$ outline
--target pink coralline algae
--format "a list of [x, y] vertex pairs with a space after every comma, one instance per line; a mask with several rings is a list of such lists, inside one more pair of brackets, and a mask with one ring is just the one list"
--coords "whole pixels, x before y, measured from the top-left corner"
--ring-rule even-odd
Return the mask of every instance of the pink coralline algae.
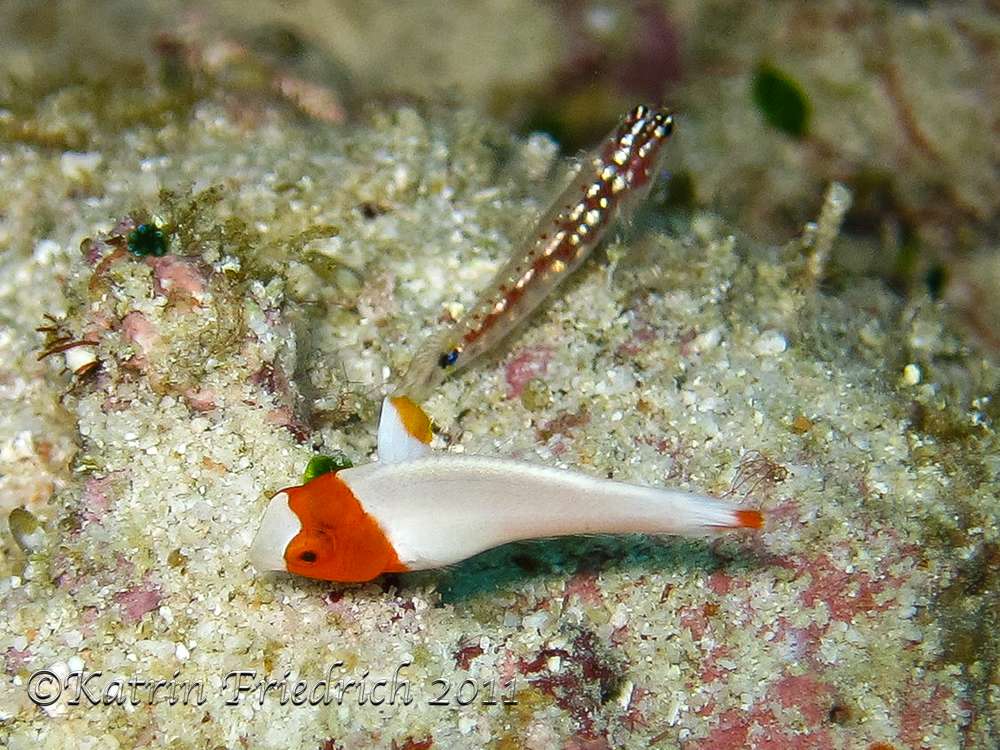
[[192, 387], [185, 390], [183, 394], [189, 407], [195, 411], [200, 412], [208, 412], [217, 408], [219, 400], [219, 394], [207, 388], [196, 387]]
[[928, 689], [926, 686], [913, 682], [903, 694], [900, 722], [900, 734], [907, 747], [919, 748], [928, 747], [921, 741], [927, 730], [948, 720], [948, 712], [944, 702], [953, 695], [949, 689], [941, 685]]
[[746, 715], [740, 709], [730, 709], [714, 719], [715, 723], [708, 736], [686, 746], [684, 750], [735, 750], [746, 747], [746, 739], [749, 727]]
[[652, 702], [655, 697], [655, 692], [637, 685], [632, 688], [628, 703], [625, 709], [625, 713], [621, 720], [623, 725], [630, 731], [635, 731], [642, 727], [649, 726]]
[[311, 435], [311, 428], [296, 412], [296, 395], [293, 391], [288, 377], [280, 366], [272, 363], [266, 363], [250, 377], [250, 382], [258, 386], [276, 402], [275, 406], [268, 411], [266, 418], [269, 424], [280, 426], [288, 430], [298, 443], [305, 443]]
[[719, 646], [710, 651], [702, 660], [699, 675], [699, 680], [704, 684], [708, 684], [724, 678], [728, 675], [729, 670], [719, 664], [719, 660], [727, 658], [732, 655], [732, 649], [726, 646]]
[[53, 580], [58, 587], [74, 595], [85, 584], [86, 578], [78, 573], [72, 566], [70, 562], [62, 555], [57, 554], [53, 560]]
[[88, 479], [84, 487], [82, 502], [82, 517], [85, 522], [100, 522], [110, 507], [109, 490], [114, 477], [108, 476], [103, 478], [92, 477]]
[[[605, 647], [593, 632], [581, 632], [574, 639], [570, 650], [559, 648], [544, 648], [531, 660], [520, 660], [518, 666], [523, 675], [533, 675], [529, 681], [535, 688], [553, 697], [557, 704], [572, 716], [579, 730], [579, 740], [597, 740], [602, 738], [603, 730], [596, 725], [603, 705], [619, 690], [622, 673], [620, 665], [611, 660], [612, 651], [605, 651]], [[548, 664], [551, 657], [559, 657], [561, 666], [558, 672], [549, 671]]]
[[311, 434], [311, 430], [308, 424], [307, 424], [296, 415], [291, 407], [283, 406], [270, 410], [267, 414], [265, 418], [268, 423], [285, 428], [293, 437], [298, 443], [303, 444], [307, 442]]
[[657, 338], [657, 331], [651, 327], [647, 326], [643, 326], [636, 329], [627, 341], [623, 343], [617, 348], [616, 353], [620, 356], [628, 358], [633, 357], [643, 350], [647, 344]]
[[773, 685], [773, 689], [783, 707], [788, 708], [798, 708], [808, 726], [818, 725], [828, 713], [831, 702], [829, 697], [831, 693], [830, 687], [809, 675], [795, 676], [787, 675]]
[[[585, 410], [577, 413], [566, 412], [536, 428], [536, 439], [542, 443], [546, 443], [555, 436], [564, 436], [572, 434], [573, 429], [587, 425], [590, 421], [590, 416]], [[557, 449], [556, 453], [562, 452]]]
[[162, 595], [158, 588], [148, 584], [144, 584], [115, 594], [114, 599], [121, 609], [123, 617], [127, 622], [134, 623], [138, 622], [148, 613], [157, 609], [162, 599]]
[[82, 244], [80, 249], [85, 262], [89, 265], [94, 266], [106, 255], [114, 250], [112, 246], [100, 239], [89, 239]]
[[456, 665], [461, 669], [468, 670], [473, 660], [484, 653], [483, 649], [478, 642], [463, 642], [454, 654]]
[[8, 674], [13, 675], [19, 670], [25, 667], [31, 654], [28, 650], [19, 650], [11, 646], [4, 652], [5, 670]]
[[124, 337], [139, 350], [137, 357], [141, 357], [143, 363], [159, 341], [160, 336], [155, 327], [142, 312], [132, 311], [123, 318], [121, 326]]
[[154, 288], [157, 294], [178, 298], [186, 296], [199, 302], [206, 292], [206, 283], [204, 275], [194, 262], [173, 255], [147, 259], [154, 272]]
[[547, 347], [538, 347], [521, 350], [505, 367], [505, 378], [508, 385], [507, 398], [516, 398], [520, 396], [528, 382], [534, 379], [545, 375], [553, 354], [552, 348]]
[[[831, 704], [831, 687], [808, 675], [798, 676], [786, 675], [771, 685], [768, 694], [746, 711], [739, 709], [730, 709], [713, 718], [713, 725], [707, 736], [684, 746], [687, 750], [831, 750], [834, 746], [830, 730], [823, 725]], [[796, 729], [783, 725], [775, 711], [797, 710], [802, 718]], [[702, 713], [712, 715], [714, 711], [710, 703]]]
[[708, 586], [713, 592], [721, 596], [728, 594], [736, 582], [732, 576], [722, 571], [717, 571], [708, 576]]
[[[806, 673], [798, 674], [785, 673], [765, 687], [763, 695], [748, 709], [722, 710], [712, 699], [695, 713], [709, 722], [708, 736], [684, 744], [685, 750], [780, 750], [833, 750], [841, 738], [830, 717], [837, 703], [836, 692], [818, 651], [825, 636], [835, 624], [887, 612], [896, 606], [894, 593], [905, 583], [905, 570], [914, 563], [906, 546], [893, 545], [878, 558], [872, 570], [852, 570], [832, 554], [772, 559], [776, 565], [792, 572], [801, 584], [800, 602], [803, 608], [824, 608], [829, 616], [829, 623], [793, 626], [787, 617], [779, 615], [758, 631], [762, 641], [773, 643]], [[728, 602], [726, 618], [717, 617], [720, 605], [712, 601], [678, 611], [679, 621], [704, 648], [698, 674], [691, 687], [717, 684], [730, 678], [731, 661], [738, 663], [740, 655], [720, 637], [723, 629], [732, 625], [733, 612], [751, 617], [755, 607], [747, 591], [747, 582], [720, 569], [706, 576], [705, 589], [717, 598]], [[944, 689], [923, 683], [911, 685], [900, 698], [900, 722], [898, 730], [907, 747], [921, 747], [921, 738], [929, 727], [944, 721], [947, 701], [953, 696]], [[894, 541], [884, 535], [878, 538], [884, 543]]]
[[598, 575], [595, 571], [582, 571], [573, 575], [566, 583], [564, 588], [563, 601], [564, 606], [569, 604], [574, 596], [579, 598], [580, 603], [592, 606], [600, 605], [603, 600], [601, 591], [597, 583]]
[[828, 556], [821, 556], [804, 567], [813, 579], [801, 598], [807, 607], [813, 607], [819, 602], [826, 603], [831, 619], [848, 622], [858, 614], [882, 612], [889, 607], [888, 603], [876, 604], [875, 596], [886, 589], [898, 586], [900, 580], [890, 575], [884, 575], [881, 579], [875, 580], [866, 572], [848, 572], [840, 568]]
[[399, 744], [394, 741], [392, 743], [393, 750], [430, 750], [434, 744], [432, 738], [429, 736], [419, 740], [409, 737], [404, 740], [403, 744]]
[[[814, 671], [799, 675], [785, 674], [768, 686], [763, 696], [748, 709], [731, 709], [718, 713], [716, 703], [712, 700], [695, 713], [708, 719], [711, 726], [706, 737], [684, 744], [684, 750], [830, 750], [835, 747], [892, 747], [878, 742], [869, 746], [862, 736], [848, 746], [841, 743], [847, 734], [837, 737], [839, 731], [830, 723], [832, 712], [837, 704], [835, 688], [823, 679], [822, 673]], [[928, 685], [913, 680], [898, 697], [899, 739], [903, 747], [912, 748], [932, 747], [922, 738], [949, 720], [947, 704], [954, 696], [948, 687]], [[721, 675], [708, 663], [701, 676], [709, 682]], [[724, 647], [714, 650], [705, 661], [710, 662], [725, 651]]]

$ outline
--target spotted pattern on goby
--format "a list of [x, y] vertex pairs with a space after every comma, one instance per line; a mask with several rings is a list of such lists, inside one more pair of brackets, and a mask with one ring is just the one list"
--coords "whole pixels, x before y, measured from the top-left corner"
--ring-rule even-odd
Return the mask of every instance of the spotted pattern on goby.
[[667, 110], [639, 105], [623, 118], [614, 131], [581, 161], [578, 172], [488, 286], [465, 317], [431, 338], [417, 353], [395, 393], [408, 395], [418, 401], [425, 399], [448, 374], [457, 371], [494, 346], [539, 306], [543, 300], [591, 254], [617, 219], [641, 199], [657, 174], [665, 143], [673, 130], [673, 117]]

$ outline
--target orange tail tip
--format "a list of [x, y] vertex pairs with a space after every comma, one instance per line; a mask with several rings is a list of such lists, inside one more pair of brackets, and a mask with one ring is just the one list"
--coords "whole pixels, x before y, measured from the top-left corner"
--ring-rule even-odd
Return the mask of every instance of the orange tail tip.
[[735, 511], [737, 522], [736, 527], [741, 528], [758, 529], [762, 529], [764, 524], [764, 518], [762, 512], [755, 510], [739, 510]]

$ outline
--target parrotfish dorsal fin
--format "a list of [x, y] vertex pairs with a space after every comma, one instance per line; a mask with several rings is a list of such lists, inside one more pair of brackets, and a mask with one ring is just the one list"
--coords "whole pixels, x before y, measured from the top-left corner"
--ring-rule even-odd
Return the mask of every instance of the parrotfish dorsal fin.
[[381, 463], [396, 463], [422, 457], [431, 451], [430, 442], [432, 437], [430, 420], [420, 406], [406, 396], [393, 396], [384, 398], [378, 429], [378, 458]]

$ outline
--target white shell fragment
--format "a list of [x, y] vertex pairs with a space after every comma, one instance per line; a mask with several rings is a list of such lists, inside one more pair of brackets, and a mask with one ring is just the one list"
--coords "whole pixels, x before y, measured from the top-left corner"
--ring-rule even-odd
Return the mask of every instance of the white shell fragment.
[[37, 519], [31, 512], [19, 507], [12, 510], [8, 518], [8, 522], [11, 533], [19, 547], [27, 554], [36, 553], [44, 547], [45, 541], [44, 531]]
[[82, 374], [91, 368], [97, 361], [97, 359], [95, 347], [87, 345], [85, 346], [76, 346], [66, 350], [64, 354], [65, 358], [66, 367], [76, 375]]

